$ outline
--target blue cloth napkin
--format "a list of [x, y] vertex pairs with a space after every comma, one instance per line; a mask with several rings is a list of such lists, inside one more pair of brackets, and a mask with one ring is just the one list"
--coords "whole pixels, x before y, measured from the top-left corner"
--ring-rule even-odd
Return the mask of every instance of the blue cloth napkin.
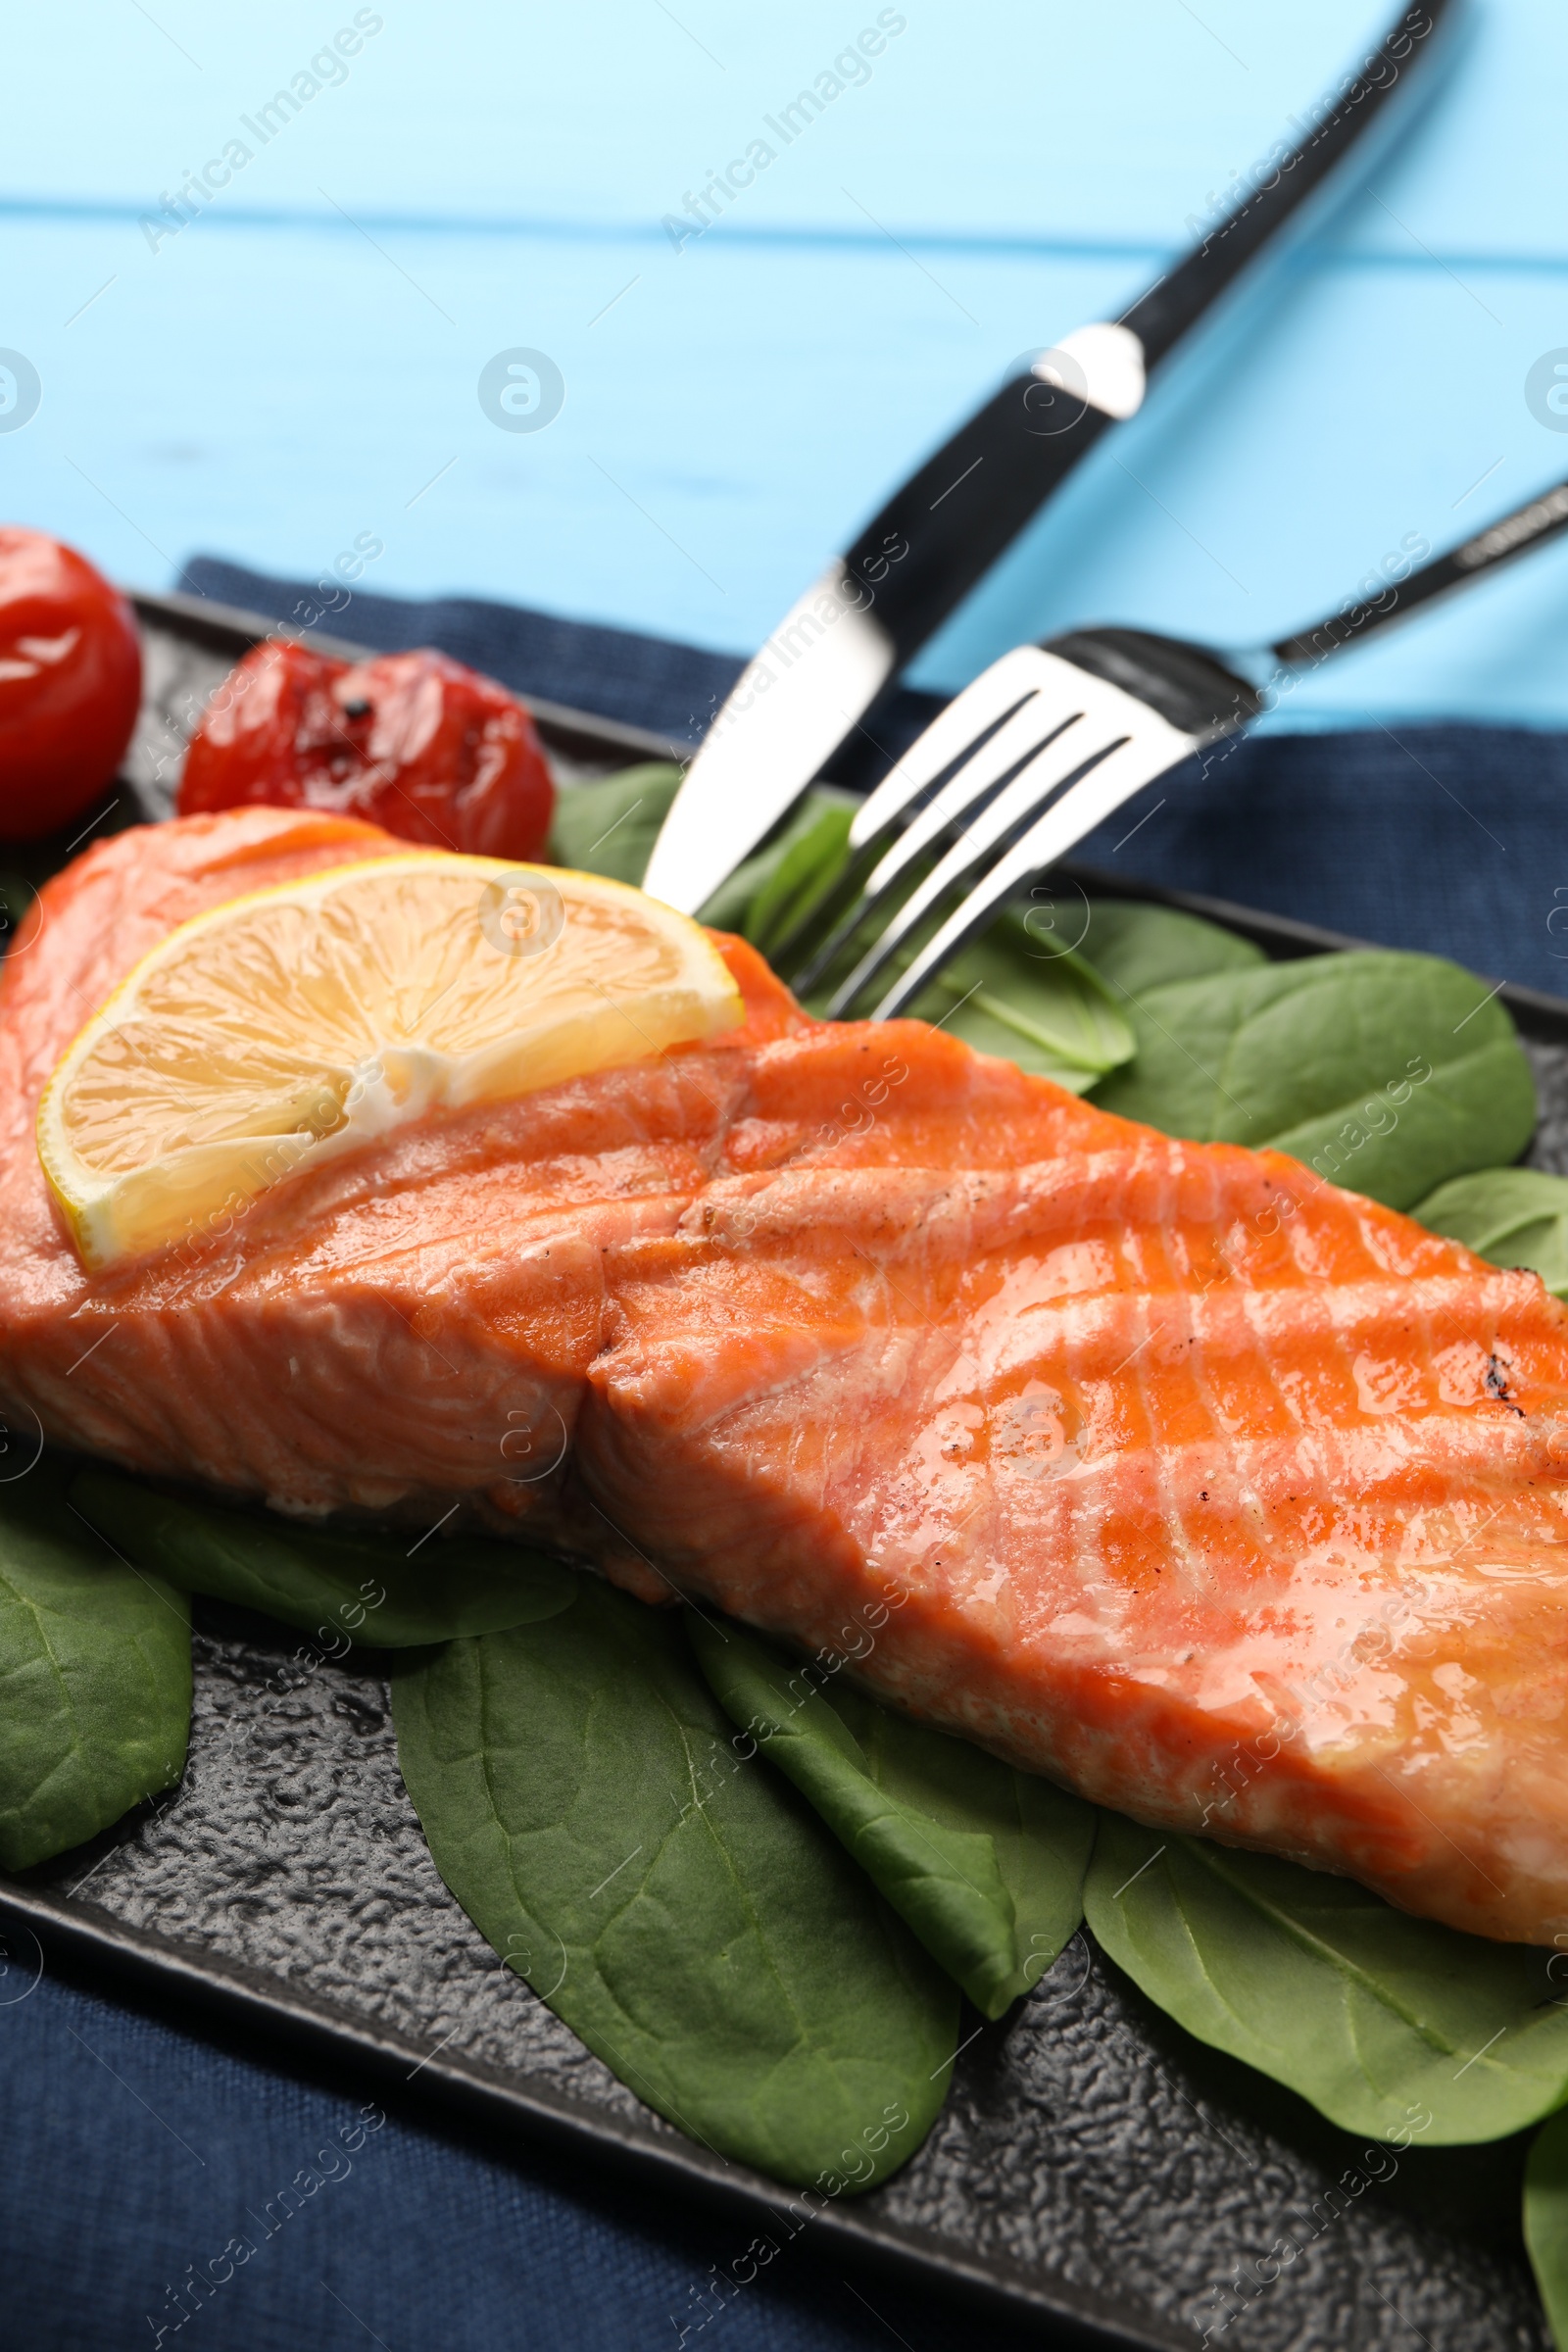
[[[1539, 731], [1424, 724], [1363, 731], [1243, 739], [1172, 772], [1087, 839], [1074, 857], [1106, 871], [1254, 906], [1356, 937], [1450, 956], [1490, 978], [1568, 997], [1568, 736]], [[515, 689], [695, 742], [741, 667], [739, 659], [471, 599], [415, 602], [358, 594], [327, 623], [340, 634], [382, 648], [434, 643]], [[295, 625], [321, 598], [312, 583], [278, 581], [201, 556], [187, 564], [181, 587]], [[889, 751], [902, 750], [939, 706], [929, 696], [901, 693], [878, 722]]]
[[[703, 2286], [735, 2253], [735, 2230], [497, 2133], [448, 2123], [417, 2093], [245, 2043], [229, 2030], [50, 1969], [31, 1984], [28, 1947], [17, 1937], [0, 1965], [0, 2211], [5, 2217], [5, 2341], [74, 2352], [146, 2344], [227, 2352], [336, 2352], [378, 2342], [386, 2352], [592, 2352], [686, 2345], [731, 2352], [857, 2352], [903, 2342], [910, 2352], [957, 2352], [983, 2336], [999, 2352], [1042, 2340], [845, 2269], [805, 2240], [717, 2312]], [[1430, 725], [1392, 733], [1262, 739], [1155, 787], [1084, 850], [1086, 862], [1276, 909], [1348, 933], [1453, 954], [1487, 975], [1563, 991], [1568, 919], [1549, 929], [1553, 907], [1568, 905], [1568, 738]], [[693, 739], [739, 667], [735, 659], [467, 599], [416, 604], [357, 594], [336, 630], [379, 647], [434, 642], [522, 691]], [[286, 622], [312, 590], [197, 558], [180, 585]], [[303, 2174], [320, 2184], [269, 2231], [279, 2191]], [[218, 2275], [231, 2269], [189, 2318], [191, 2270]], [[891, 715], [904, 736], [931, 707], [910, 696]]]
[[[44, 2352], [677, 2352], [684, 2327], [687, 2352], [867, 2352], [904, 2343], [914, 2352], [968, 2352], [976, 2319], [811, 2251], [807, 2234], [726, 2301], [712, 2284], [747, 2248], [754, 2231], [493, 2131], [448, 2124], [417, 2091], [247, 2044], [222, 2024], [193, 2027], [188, 2014], [37, 1969], [35, 1947], [13, 1929], [0, 1958], [0, 2205], [5, 2285], [0, 2344]], [[985, 2321], [987, 2346], [1017, 2352], [1040, 2337]]]

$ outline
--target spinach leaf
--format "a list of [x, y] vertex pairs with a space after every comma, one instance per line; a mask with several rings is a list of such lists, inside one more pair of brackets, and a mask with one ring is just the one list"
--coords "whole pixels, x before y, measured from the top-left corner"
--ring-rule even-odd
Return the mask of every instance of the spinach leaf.
[[[1009, 910], [1003, 913], [981, 939], [956, 957], [918, 998], [910, 1010], [975, 1047], [1080, 1093], [1132, 1056], [1136, 1042], [1133, 1031], [1110, 988], [1080, 955], [1036, 943], [1025, 921]], [[860, 931], [806, 1004], [820, 1014], [877, 930], [872, 924]], [[890, 961], [888, 983], [913, 959], [913, 945], [899, 952]]]
[[189, 1609], [183, 1594], [118, 1562], [67, 1505], [64, 1469], [50, 1456], [0, 1492], [0, 1867], [22, 1869], [93, 1838], [138, 1802], [176, 1782], [182, 1773], [189, 1728], [192, 1684]]
[[793, 1783], [928, 1949], [987, 2018], [999, 2018], [1027, 1983], [1020, 1966], [1014, 1906], [1000, 1875], [995, 1845], [989, 1835], [943, 1824], [879, 1784], [858, 1740], [826, 1700], [778, 1653], [735, 1624], [720, 1627], [690, 1614], [687, 1632], [707, 1681], [732, 1720]]
[[1098, 1940], [1148, 1995], [1192, 2033], [1298, 2091], [1343, 2129], [1386, 2138], [1418, 2133], [1429, 2146], [1490, 2140], [1509, 2134], [1551, 2111], [1568, 2092], [1568, 2009], [1554, 2005], [1548, 1952], [1471, 1936], [1405, 1914], [1347, 1880], [1102, 1814], [1085, 1891], [1086, 1916]]
[[1094, 1809], [957, 1740], [906, 1721], [856, 1690], [821, 1691], [809, 1668], [795, 1666], [769, 1644], [730, 1620], [721, 1625], [690, 1613], [686, 1631], [705, 1675], [731, 1719], [798, 1788], [932, 1954], [988, 2018], [996, 2019], [1050, 1967], [1082, 1919], [1080, 1889], [1094, 1832]]
[[1526, 2244], [1555, 2345], [1568, 2347], [1568, 2109], [1553, 2114], [1537, 2134], [1526, 2164], [1523, 2199], [1523, 2228]]
[[651, 760], [591, 784], [563, 786], [558, 793], [548, 850], [551, 860], [569, 869], [600, 874], [635, 886], [640, 885], [660, 828], [679, 787], [683, 771], [672, 763]]
[[678, 1619], [585, 1576], [572, 1610], [533, 1628], [460, 1642], [402, 1667], [393, 1684], [402, 1771], [443, 1879], [483, 1934], [618, 2077], [661, 2114], [721, 2152], [793, 2183], [831, 2180], [827, 2193], [870, 2186], [912, 2155], [941, 2106], [956, 2042], [957, 1993], [787, 1783], [738, 1740], [694, 1665]]
[[858, 804], [855, 797], [833, 787], [813, 787], [775, 838], [742, 863], [706, 905], [703, 918], [716, 927], [736, 929], [766, 955], [820, 902], [838, 878], [849, 859], [848, 834]]
[[1446, 1178], [1511, 1157], [1527, 1144], [1536, 1118], [1533, 1079], [1507, 1013], [1473, 976], [1439, 958], [1385, 951], [1357, 951], [1158, 985], [1127, 1006], [1138, 1038], [1136, 1058], [1094, 1090], [1101, 1106], [1190, 1139], [1272, 1146], [1311, 1164], [1321, 1174], [1397, 1208], [1407, 1208]]
[[[764, 949], [767, 939], [781, 937], [832, 884], [845, 859], [849, 824], [858, 804], [854, 796], [832, 787], [815, 787], [764, 845], [729, 875], [701, 910], [701, 919], [714, 928], [736, 931]], [[672, 764], [649, 761], [598, 782], [559, 789], [548, 853], [556, 863], [640, 886], [659, 831], [679, 788], [684, 770]]]
[[79, 1471], [71, 1484], [71, 1502], [134, 1567], [193, 1592], [254, 1608], [347, 1647], [347, 1634], [379, 1647], [405, 1647], [539, 1621], [570, 1606], [578, 1582], [571, 1569], [520, 1545], [469, 1535], [411, 1542], [405, 1534], [328, 1532], [297, 1525], [275, 1514], [241, 1511], [161, 1494], [137, 1481], [96, 1466]]
[[[1137, 1041], [1127, 1016], [1099, 973], [1079, 955], [1035, 947], [1021, 919], [1007, 911], [986, 935], [951, 962], [914, 1004], [913, 1011], [980, 1050], [1009, 1060], [1080, 1094], [1132, 1057]], [[900, 956], [896, 969], [912, 958]]]
[[841, 1686], [828, 1694], [829, 1703], [858, 1740], [876, 1785], [950, 1830], [968, 1830], [991, 1839], [1003, 1883], [1013, 1903], [1020, 1965], [1014, 1993], [1033, 1987], [1083, 1922], [1083, 1884], [1096, 1835], [1098, 1809], [1038, 1776], [1017, 1770], [963, 1740], [913, 1723], [861, 1693]]
[[1234, 932], [1184, 911], [1145, 903], [1097, 898], [1090, 903], [1089, 926], [1078, 946], [1097, 971], [1116, 989], [1136, 998], [1152, 988], [1231, 970], [1254, 968], [1267, 961], [1262, 951]]
[[1568, 1299], [1568, 1180], [1536, 1169], [1493, 1167], [1444, 1184], [1410, 1212], [1433, 1231], [1453, 1238], [1498, 1266], [1530, 1268], [1540, 1274], [1549, 1292]]

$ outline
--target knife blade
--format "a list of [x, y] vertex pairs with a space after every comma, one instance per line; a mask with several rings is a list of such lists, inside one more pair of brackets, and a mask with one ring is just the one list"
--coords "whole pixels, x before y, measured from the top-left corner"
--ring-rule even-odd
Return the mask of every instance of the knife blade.
[[1217, 226], [1139, 297], [1119, 320], [1082, 326], [1007, 379], [900, 489], [791, 609], [741, 675], [692, 761], [655, 846], [643, 887], [679, 910], [694, 914], [828, 763], [878, 697], [1105, 432], [1141, 408], [1150, 378], [1286, 227], [1341, 200], [1351, 155], [1357, 180], [1434, 79], [1429, 60], [1448, 44], [1435, 37], [1462, 11], [1463, 0], [1426, 0], [1403, 10], [1293, 150], [1278, 141], [1260, 180]]

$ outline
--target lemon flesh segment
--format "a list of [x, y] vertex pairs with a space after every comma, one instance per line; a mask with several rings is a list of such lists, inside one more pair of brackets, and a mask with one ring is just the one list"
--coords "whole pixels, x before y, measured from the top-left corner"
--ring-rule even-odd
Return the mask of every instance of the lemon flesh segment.
[[229, 902], [179, 926], [135, 966], [64, 1054], [41, 1100], [36, 1130], [41, 1162], [83, 1264], [91, 1270], [187, 1239], [198, 1244], [301, 1163], [359, 1145], [430, 1111], [524, 1095], [593, 1071], [626, 1065], [737, 1026], [745, 1010], [727, 966], [701, 927], [636, 890], [596, 876], [436, 852], [414, 852], [337, 868]]

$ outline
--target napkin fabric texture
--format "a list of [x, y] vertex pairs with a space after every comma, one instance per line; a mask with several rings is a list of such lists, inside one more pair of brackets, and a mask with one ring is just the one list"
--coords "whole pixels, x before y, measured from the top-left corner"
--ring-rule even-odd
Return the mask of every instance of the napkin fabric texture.
[[[736, 2229], [596, 2167], [442, 2115], [416, 2084], [385, 2083], [318, 2056], [301, 2060], [155, 1995], [32, 1963], [32, 1946], [13, 1931], [0, 1956], [0, 2214], [4, 2214], [6, 2342], [67, 2352], [160, 2344], [188, 2352], [344, 2352], [377, 2343], [387, 2352], [629, 2352], [686, 2344], [721, 2352], [955, 2352], [980, 2338], [1000, 2352], [1043, 2339], [844, 2267], [805, 2240], [737, 2298], [716, 2308], [705, 2285], [735, 2252]], [[1157, 785], [1081, 852], [1085, 863], [1269, 908], [1348, 934], [1453, 955], [1487, 975], [1568, 994], [1568, 737], [1426, 724], [1345, 736], [1263, 737]], [[467, 599], [419, 603], [360, 595], [330, 618], [334, 633], [382, 648], [434, 643], [521, 691], [695, 741], [740, 666], [737, 659]], [[289, 625], [314, 591], [199, 557], [180, 587]], [[891, 711], [887, 741], [906, 740], [932, 706], [909, 696]], [[204, 2296], [189, 2279], [224, 2270], [231, 2273]]]

